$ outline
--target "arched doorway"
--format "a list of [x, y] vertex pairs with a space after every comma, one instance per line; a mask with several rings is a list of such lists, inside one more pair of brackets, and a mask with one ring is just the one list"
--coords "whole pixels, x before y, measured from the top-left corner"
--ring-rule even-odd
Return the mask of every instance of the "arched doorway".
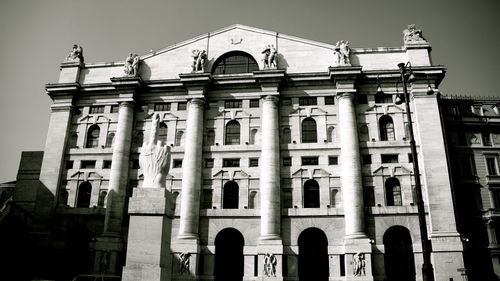
[[237, 230], [233, 228], [226, 228], [218, 233], [215, 239], [215, 281], [238, 281], [243, 280], [244, 270], [244, 258], [243, 253], [244, 239], [241, 233]]
[[398, 281], [403, 280], [412, 281], [416, 280], [415, 271], [414, 252], [413, 254], [412, 242], [409, 230], [402, 226], [393, 226], [387, 230], [384, 235], [383, 240], [385, 251], [384, 259], [386, 276], [388, 281]]
[[312, 280], [319, 281], [328, 280], [329, 276], [328, 253], [327, 249], [328, 243], [327, 238], [323, 231], [317, 228], [308, 228], [301, 233], [298, 238], [299, 254], [298, 264], [299, 280], [304, 281]]
[[91, 233], [85, 226], [81, 225], [77, 225], [70, 230], [67, 234], [65, 245], [65, 252], [64, 259], [65, 265], [62, 270], [65, 276], [70, 278], [77, 274], [88, 273], [90, 269], [89, 257], [90, 253], [89, 248], [89, 243], [91, 240]]

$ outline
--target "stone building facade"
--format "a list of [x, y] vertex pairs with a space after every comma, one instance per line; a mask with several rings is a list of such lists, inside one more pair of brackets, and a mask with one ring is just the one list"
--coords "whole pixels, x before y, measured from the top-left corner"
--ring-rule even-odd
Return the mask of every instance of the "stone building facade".
[[446, 97], [440, 100], [446, 136], [446, 140], [450, 161], [450, 168], [456, 205], [458, 227], [464, 238], [464, 260], [469, 276], [473, 280], [496, 280], [500, 275], [500, 259], [499, 243], [500, 233], [498, 209], [500, 205], [500, 176], [498, 159], [500, 155], [500, 114], [499, 109], [500, 99], [488, 98], [456, 97]]
[[[34, 216], [29, 226], [30, 241], [40, 257], [50, 255], [54, 259], [37, 265], [39, 272], [58, 272], [60, 280], [84, 272], [123, 273], [123, 280], [381, 280], [421, 280], [422, 249], [414, 192], [414, 183], [404, 107], [393, 104], [395, 94], [401, 91], [398, 63], [410, 61], [416, 78], [410, 89], [413, 97], [411, 105], [420, 163], [429, 234], [433, 244], [433, 263], [436, 280], [462, 280], [462, 242], [456, 226], [451, 185], [436, 90], [445, 75], [445, 67], [432, 64], [429, 44], [413, 26], [406, 30], [402, 47], [352, 48], [344, 41], [331, 45], [246, 26], [233, 25], [142, 56], [130, 55], [124, 62], [84, 63], [82, 49], [76, 45], [67, 60], [62, 63], [59, 81], [45, 87], [53, 102], [45, 149], [37, 177], [27, 177], [22, 167], [18, 176], [18, 204]], [[160, 117], [158, 138], [171, 147], [171, 163], [165, 191], [142, 188], [144, 177], [139, 161], [140, 148], [147, 142], [153, 118]], [[434, 95], [427, 95], [428, 86], [434, 89]]]

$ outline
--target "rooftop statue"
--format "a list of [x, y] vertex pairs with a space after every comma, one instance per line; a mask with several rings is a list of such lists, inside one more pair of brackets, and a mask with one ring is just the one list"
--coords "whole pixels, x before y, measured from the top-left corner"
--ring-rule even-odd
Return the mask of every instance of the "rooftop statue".
[[204, 65], [207, 58], [207, 55], [206, 50], [200, 50], [196, 49], [192, 51], [193, 62], [192, 67], [192, 71], [195, 72], [204, 72]]
[[422, 34], [422, 30], [415, 27], [415, 24], [411, 24], [407, 26], [409, 27], [403, 31], [404, 37], [404, 41], [405, 43], [412, 42], [419, 42], [426, 41]]
[[347, 41], [341, 40], [336, 43], [334, 51], [335, 61], [335, 65], [338, 66], [350, 66], [350, 52], [349, 41]]
[[66, 61], [84, 62], [83, 52], [83, 48], [80, 46], [76, 44], [74, 44], [70, 53], [66, 59]]
[[264, 69], [276, 69], [277, 67], [277, 51], [274, 45], [267, 45], [261, 53], [264, 54], [262, 61], [264, 62]]
[[127, 76], [138, 77], [138, 73], [140, 61], [140, 57], [136, 54], [134, 56], [131, 52], [127, 58], [126, 58], [124, 67], [124, 71], [126, 75]]
[[139, 163], [144, 175], [144, 181], [142, 187], [145, 188], [164, 188], [166, 177], [169, 171], [170, 159], [170, 147], [158, 140], [158, 131], [160, 118], [158, 114], [154, 114], [152, 121], [149, 139], [141, 148], [139, 159]]

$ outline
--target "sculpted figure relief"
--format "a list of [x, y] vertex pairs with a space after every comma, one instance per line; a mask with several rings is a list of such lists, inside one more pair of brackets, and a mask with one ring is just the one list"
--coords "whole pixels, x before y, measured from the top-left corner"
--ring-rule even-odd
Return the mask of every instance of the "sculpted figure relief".
[[415, 25], [416, 24], [412, 24], [408, 25], [408, 28], [403, 31], [404, 37], [404, 42], [413, 42], [426, 41], [422, 34], [422, 30], [416, 28]]
[[70, 53], [66, 59], [66, 61], [76, 61], [83, 62], [84, 60], [83, 53], [83, 49], [81, 46], [74, 44]]
[[268, 277], [275, 277], [276, 275], [276, 269], [277, 261], [276, 257], [272, 254], [266, 253], [264, 256], [264, 275]]
[[336, 43], [334, 51], [334, 57], [336, 66], [350, 66], [350, 52], [349, 41], [347, 41], [341, 40]]
[[135, 55], [131, 53], [130, 53], [128, 57], [126, 58], [124, 67], [124, 71], [127, 76], [137, 77], [138, 75], [139, 66], [140, 62], [140, 58], [136, 53]]
[[262, 52], [262, 54], [264, 54], [262, 61], [264, 62], [264, 69], [276, 69], [277, 67], [277, 51], [274, 45], [267, 45]]
[[207, 58], [207, 55], [206, 50], [200, 50], [196, 49], [192, 51], [193, 62], [192, 67], [192, 71], [195, 72], [204, 72], [204, 65]]
[[190, 253], [181, 253], [179, 254], [180, 262], [179, 273], [183, 274], [185, 273], [189, 273], [190, 260], [189, 259], [191, 255]]
[[364, 276], [366, 275], [365, 270], [366, 261], [365, 263], [365, 257], [363, 253], [357, 253], [353, 255], [353, 275], [356, 276]]
[[153, 116], [149, 138], [149, 139], [142, 147], [140, 152], [139, 161], [140, 166], [143, 171], [144, 177], [143, 188], [164, 188], [167, 174], [168, 174], [170, 162], [170, 147], [165, 144], [160, 140], [158, 140], [158, 131], [160, 119], [158, 113]]

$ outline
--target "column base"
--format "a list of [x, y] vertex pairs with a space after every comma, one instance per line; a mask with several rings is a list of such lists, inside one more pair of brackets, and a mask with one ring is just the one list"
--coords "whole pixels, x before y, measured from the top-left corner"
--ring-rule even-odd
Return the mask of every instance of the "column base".
[[[278, 236], [261, 236], [259, 240], [258, 250], [258, 277], [254, 280], [260, 280], [273, 281], [284, 280], [282, 275], [283, 271], [283, 267], [284, 247], [281, 238]], [[274, 270], [275, 276], [267, 276], [265, 266], [266, 266], [265, 261], [268, 254], [272, 255], [276, 260], [276, 264]], [[266, 270], [271, 270], [271, 267]]]
[[[173, 242], [171, 246], [172, 268], [172, 280], [180, 281], [183, 280], [196, 280], [196, 275], [198, 271], [198, 264], [200, 252], [201, 250], [198, 237], [191, 235], [184, 235], [178, 238]], [[188, 267], [184, 266], [182, 258], [188, 255]]]
[[364, 237], [354, 238], [353, 240], [352, 235], [348, 238], [346, 237], [344, 241], [345, 255], [345, 274], [346, 272], [345, 281], [373, 281], [374, 279], [372, 271], [372, 259], [371, 255], [372, 251], [372, 247], [371, 240], [363, 234]]
[[121, 266], [123, 263], [123, 255], [124, 243], [122, 238], [120, 234], [114, 233], [104, 233], [102, 236], [98, 237], [94, 247], [95, 254], [94, 267], [94, 272], [99, 273], [120, 275], [122, 270]]
[[123, 276], [122, 280], [125, 281], [145, 280], [152, 281], [165, 281], [169, 280], [169, 273], [168, 269], [163, 267], [144, 264], [134, 264], [130, 266], [125, 266], [123, 269]]

